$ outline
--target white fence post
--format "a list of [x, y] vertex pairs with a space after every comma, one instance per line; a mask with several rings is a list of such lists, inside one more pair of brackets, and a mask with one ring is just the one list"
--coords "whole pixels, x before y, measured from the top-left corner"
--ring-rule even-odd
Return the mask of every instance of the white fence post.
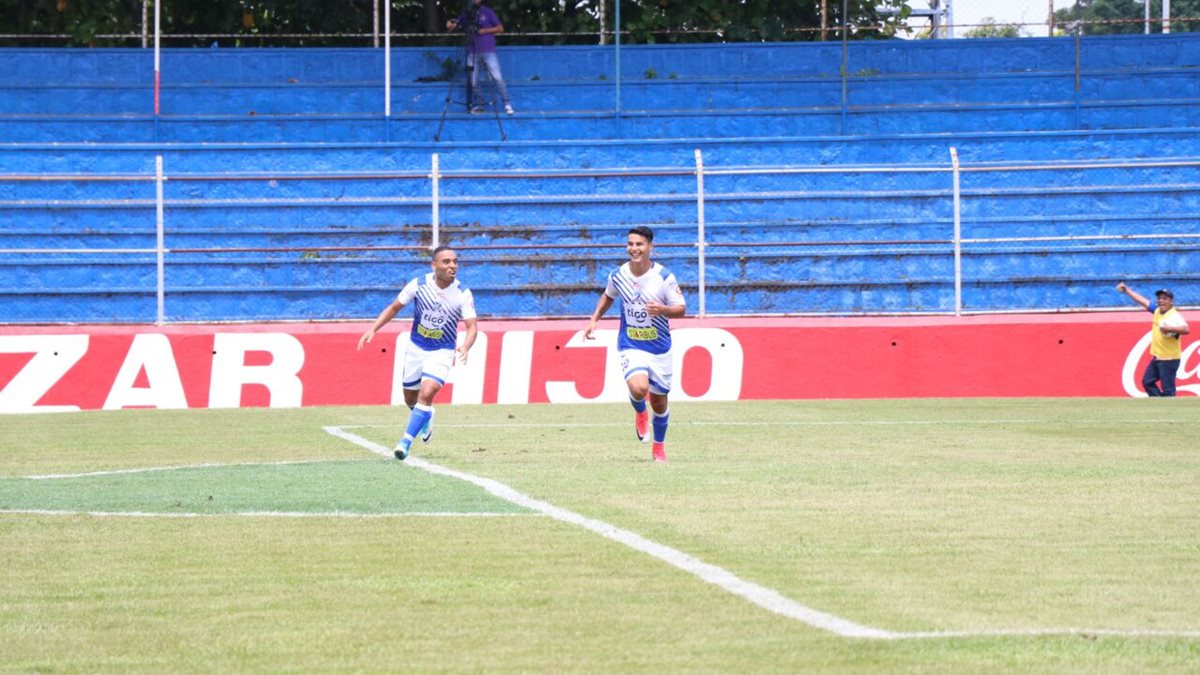
[[439, 245], [440, 231], [440, 203], [439, 198], [440, 190], [439, 157], [439, 153], [433, 153], [431, 170], [432, 192], [431, 206], [432, 210], [431, 219], [431, 249], [435, 248]]
[[706, 284], [705, 279], [706, 257], [705, 208], [704, 171], [702, 153], [697, 147], [694, 152], [695, 157], [697, 188], [697, 214], [698, 230], [697, 235], [698, 269], [697, 277], [698, 283], [698, 316], [703, 318], [706, 314]]
[[962, 274], [961, 251], [962, 246], [961, 223], [960, 166], [956, 148], [950, 146], [950, 152], [952, 163], [953, 191], [953, 227], [954, 271], [954, 300], [955, 316], [962, 316]]
[[154, 70], [153, 93], [153, 108], [156, 119], [160, 112], [160, 74], [161, 60], [160, 47], [161, 25], [161, 4], [162, 0], [155, 0], [154, 29], [154, 51], [153, 66]]
[[386, 1], [384, 12], [384, 93], [385, 99], [384, 114], [385, 118], [390, 118], [391, 112], [391, 30], [390, 25], [391, 3]]

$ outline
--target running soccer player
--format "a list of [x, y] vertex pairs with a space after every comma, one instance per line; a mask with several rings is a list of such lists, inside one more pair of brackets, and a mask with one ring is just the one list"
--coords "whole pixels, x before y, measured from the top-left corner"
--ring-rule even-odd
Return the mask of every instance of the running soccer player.
[[[629, 391], [630, 402], [635, 412], [635, 432], [640, 442], [648, 439], [648, 426], [653, 428], [652, 456], [655, 461], [666, 462], [665, 443], [669, 419], [668, 395], [672, 385], [673, 368], [669, 319], [684, 317], [686, 310], [685, 299], [674, 275], [662, 265], [651, 261], [654, 234], [649, 227], [639, 226], [628, 230], [626, 245], [629, 260], [609, 275], [606, 287], [600, 296], [585, 333], [585, 339], [594, 339], [593, 333], [601, 317], [618, 298], [622, 301], [618, 350], [621, 366]], [[654, 419], [648, 424], [647, 396]]]
[[[476, 315], [472, 292], [461, 285], [457, 278], [458, 258], [452, 247], [440, 246], [432, 252], [432, 272], [410, 280], [390, 304], [381, 311], [371, 327], [359, 338], [358, 349], [371, 342], [377, 332], [411, 302], [415, 305], [409, 344], [405, 352], [402, 382], [405, 401], [411, 411], [405, 433], [395, 446], [394, 456], [401, 461], [408, 457], [413, 440], [419, 435], [425, 443], [432, 437], [433, 401], [444, 384], [457, 357], [459, 363], [467, 363], [467, 355], [477, 336]], [[461, 345], [456, 346], [460, 319], [466, 325], [467, 333]]]

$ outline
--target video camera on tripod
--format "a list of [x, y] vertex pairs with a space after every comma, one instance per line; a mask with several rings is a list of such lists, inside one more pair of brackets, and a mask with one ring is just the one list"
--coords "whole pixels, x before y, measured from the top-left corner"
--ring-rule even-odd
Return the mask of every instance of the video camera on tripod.
[[481, 5], [473, 0], [465, 0], [465, 4], [462, 15], [465, 19], [465, 26], [463, 26], [464, 32], [472, 39], [478, 34], [479, 26], [479, 17]]
[[468, 44], [472, 44], [479, 31], [479, 24], [480, 4], [472, 0], [465, 0], [463, 8], [458, 17], [452, 21], [454, 29], [461, 29], [468, 38]]
[[[479, 41], [485, 38], [490, 41], [494, 39], [489, 35], [481, 35], [480, 19], [483, 11], [482, 0], [464, 0], [463, 8], [459, 16], [446, 22], [448, 30], [462, 31], [464, 35], [462, 58], [466, 77], [465, 88], [466, 97], [465, 101], [466, 109], [469, 113], [483, 113], [489, 108], [493, 111], [502, 140], [508, 138], [499, 117], [499, 112], [494, 99], [485, 99], [477, 89], [476, 61], [479, 56], [480, 46]], [[435, 142], [440, 139], [450, 105], [454, 102], [453, 93], [455, 82], [451, 80], [438, 129], [434, 136]], [[513, 114], [503, 82], [499, 79], [497, 66], [497, 75], [493, 76], [487, 66], [483, 69], [499, 88], [504, 99], [506, 113]], [[489, 26], [498, 25], [497, 20], [485, 18]], [[490, 49], [486, 53], [494, 59], [494, 54]]]

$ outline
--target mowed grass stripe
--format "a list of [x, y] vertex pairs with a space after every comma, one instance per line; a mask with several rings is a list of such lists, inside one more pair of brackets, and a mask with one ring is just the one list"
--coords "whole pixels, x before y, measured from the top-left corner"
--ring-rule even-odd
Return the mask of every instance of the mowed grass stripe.
[[459, 481], [407, 469], [393, 460], [338, 460], [325, 462], [191, 467], [135, 473], [116, 473], [35, 480], [24, 478], [0, 479], [0, 511], [57, 511], [156, 514], [314, 513], [319, 514], [519, 513], [527, 511]]

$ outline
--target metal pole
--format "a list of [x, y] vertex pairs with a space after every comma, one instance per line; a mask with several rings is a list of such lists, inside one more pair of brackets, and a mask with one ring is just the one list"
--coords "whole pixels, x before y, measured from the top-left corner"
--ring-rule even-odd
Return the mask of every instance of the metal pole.
[[143, 0], [142, 6], [141, 37], [141, 46], [144, 50], [148, 45], [148, 10], [149, 0]]
[[1162, 0], [1162, 30], [1163, 34], [1169, 34], [1171, 31], [1170, 21], [1171, 15], [1170, 0]]
[[1075, 129], [1079, 129], [1079, 114], [1080, 98], [1084, 89], [1082, 82], [1084, 78], [1084, 48], [1084, 39], [1080, 35], [1084, 30], [1084, 22], [1079, 22], [1075, 27], [1075, 90], [1072, 95], [1075, 101]]
[[1049, 4], [1048, 15], [1048, 30], [1047, 37], [1053, 37], [1055, 29], [1054, 0], [1048, 0]]
[[621, 106], [620, 86], [621, 80], [621, 65], [620, 58], [621, 36], [621, 25], [620, 0], [614, 0], [615, 8], [614, 33], [615, 57], [615, 110], [619, 121]]
[[706, 278], [705, 274], [706, 264], [705, 202], [704, 175], [704, 169], [701, 149], [694, 150], [696, 170], [697, 190], [697, 219], [698, 227], [697, 240], [698, 262], [697, 278], [698, 282], [698, 301], [699, 305], [698, 316], [702, 318], [706, 315]]
[[372, 30], [373, 38], [373, 47], [378, 49], [379, 45], [379, 4], [380, 0], [376, 0], [373, 4], [373, 26]]
[[156, 295], [157, 301], [156, 325], [161, 326], [165, 323], [165, 268], [164, 205], [164, 188], [163, 159], [161, 155], [157, 155], [155, 163], [156, 183], [156, 247], [157, 269]]
[[154, 115], [157, 117], [160, 113], [160, 40], [161, 0], [155, 0], [154, 33], [154, 85], [153, 100]]
[[954, 302], [955, 316], [962, 316], [962, 274], [961, 251], [962, 242], [961, 227], [960, 167], [956, 147], [950, 147], [950, 152], [952, 163], [953, 195], [953, 229], [954, 271]]
[[431, 244], [431, 249], [435, 248], [439, 245], [440, 231], [440, 186], [439, 153], [433, 153], [432, 158], [431, 174], [430, 176], [432, 185]]
[[385, 98], [385, 117], [390, 118], [391, 110], [390, 95], [391, 83], [391, 40], [390, 17], [390, 0], [385, 0], [384, 20], [385, 42], [385, 78], [385, 86], [384, 90]]
[[1144, 34], [1150, 34], [1151, 30], [1150, 29], [1151, 13], [1150, 4], [1150, 0], [1145, 0], [1144, 9]]
[[849, 26], [848, 17], [847, 0], [843, 0], [841, 21], [842, 25], [842, 53], [841, 76], [841, 131], [842, 135], [847, 134], [847, 123], [848, 85], [847, 81], [848, 75], [848, 36]]
[[827, 31], [828, 23], [827, 19], [828, 11], [828, 0], [821, 0], [821, 22], [820, 29], [821, 41], [827, 41]]
[[599, 46], [607, 44], [605, 31], [606, 23], [606, 3], [602, 0], [598, 5]]

